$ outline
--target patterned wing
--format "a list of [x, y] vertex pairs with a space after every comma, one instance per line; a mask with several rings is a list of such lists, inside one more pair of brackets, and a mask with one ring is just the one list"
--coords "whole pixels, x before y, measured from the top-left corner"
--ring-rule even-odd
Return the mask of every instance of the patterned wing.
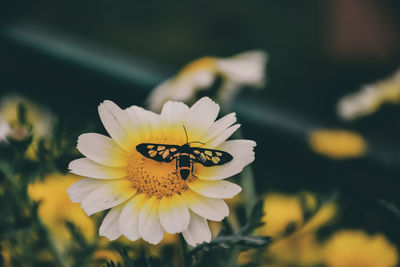
[[200, 163], [204, 166], [209, 167], [211, 166], [222, 165], [229, 162], [233, 159], [232, 155], [228, 153], [223, 151], [204, 148], [191, 147], [192, 153], [195, 157], [194, 162], [196, 162]]
[[174, 145], [159, 144], [151, 143], [143, 143], [136, 146], [136, 150], [144, 156], [151, 159], [155, 160], [159, 162], [171, 162], [177, 155], [180, 151], [180, 146]]

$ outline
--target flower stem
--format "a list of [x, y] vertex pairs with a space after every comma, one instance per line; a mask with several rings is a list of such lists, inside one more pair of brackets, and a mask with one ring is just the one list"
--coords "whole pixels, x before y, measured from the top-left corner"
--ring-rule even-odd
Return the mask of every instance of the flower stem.
[[188, 267], [189, 265], [187, 258], [187, 250], [188, 252], [187, 244], [182, 235], [181, 233], [179, 236], [180, 246], [180, 250], [181, 266], [184, 267]]
[[39, 229], [44, 235], [44, 240], [45, 240], [52, 255], [55, 262], [56, 266], [65, 267], [66, 265], [63, 258], [56, 247], [53, 239], [47, 228], [43, 223], [40, 218], [37, 217], [37, 221]]
[[[243, 170], [240, 176], [241, 183], [243, 191], [242, 191], [244, 196], [246, 211], [247, 216], [250, 216], [252, 210], [257, 200], [255, 188], [254, 177], [253, 171], [251, 167], [247, 165]], [[243, 139], [243, 134], [241, 130], [239, 128], [235, 134], [235, 136], [240, 139]]]

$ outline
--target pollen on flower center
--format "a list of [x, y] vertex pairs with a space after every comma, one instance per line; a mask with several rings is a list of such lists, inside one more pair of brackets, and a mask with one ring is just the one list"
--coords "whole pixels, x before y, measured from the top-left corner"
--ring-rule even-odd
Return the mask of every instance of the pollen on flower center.
[[156, 196], [159, 198], [171, 196], [175, 194], [180, 194], [188, 189], [187, 183], [194, 178], [190, 177], [185, 181], [176, 174], [176, 168], [175, 161], [169, 162], [171, 163], [159, 162], [144, 157], [137, 152], [134, 152], [131, 156], [128, 166], [128, 178], [136, 189], [140, 192], [147, 194], [149, 197]]

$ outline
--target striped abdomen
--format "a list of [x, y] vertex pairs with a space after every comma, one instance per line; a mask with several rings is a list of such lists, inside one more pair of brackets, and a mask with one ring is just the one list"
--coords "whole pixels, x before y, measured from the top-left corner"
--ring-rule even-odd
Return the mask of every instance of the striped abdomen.
[[193, 163], [188, 153], [181, 153], [179, 157], [177, 159], [178, 163], [177, 165], [178, 169], [177, 171], [179, 172], [180, 176], [183, 180], [186, 180], [189, 176], [191, 174], [192, 170]]

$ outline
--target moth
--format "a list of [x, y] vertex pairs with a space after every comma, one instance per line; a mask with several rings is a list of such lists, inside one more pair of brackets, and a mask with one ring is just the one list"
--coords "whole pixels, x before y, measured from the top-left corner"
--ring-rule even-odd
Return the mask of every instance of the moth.
[[190, 146], [193, 143], [199, 143], [204, 145], [204, 143], [197, 141], [188, 142], [188, 137], [185, 126], [183, 126], [186, 137], [186, 143], [182, 145], [159, 144], [155, 143], [142, 143], [136, 146], [136, 150], [145, 157], [152, 159], [159, 162], [172, 162], [175, 158], [176, 164], [176, 173], [179, 174], [182, 179], [185, 180], [191, 175], [195, 177], [193, 174], [193, 163], [199, 163], [206, 167], [209, 167], [218, 165], [222, 165], [229, 162], [233, 159], [232, 155], [224, 151]]

